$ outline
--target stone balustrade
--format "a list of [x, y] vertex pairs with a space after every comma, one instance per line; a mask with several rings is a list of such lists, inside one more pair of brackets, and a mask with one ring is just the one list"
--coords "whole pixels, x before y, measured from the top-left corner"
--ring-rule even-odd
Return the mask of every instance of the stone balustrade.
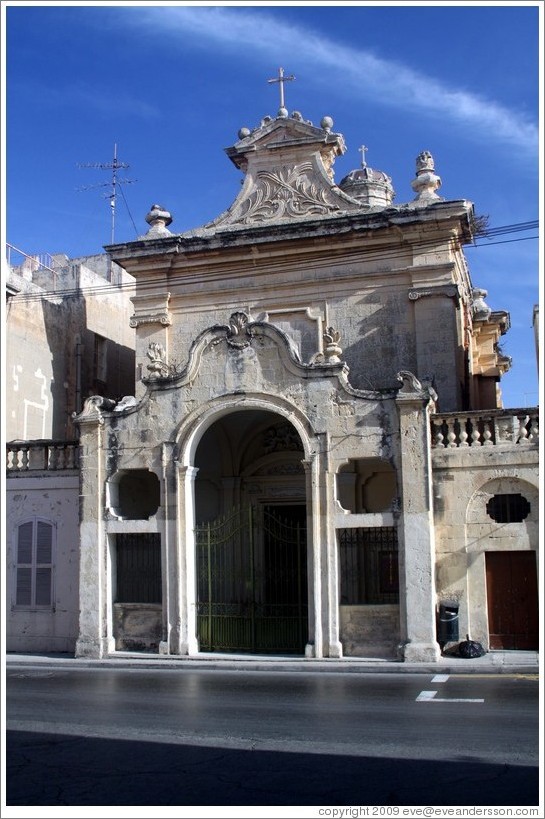
[[15, 441], [7, 443], [6, 469], [9, 474], [33, 471], [49, 471], [72, 470], [79, 468], [79, 442], [70, 441], [34, 440], [36, 441]]
[[448, 449], [472, 447], [484, 447], [508, 445], [526, 445], [539, 443], [539, 408], [534, 408], [480, 411], [431, 415], [432, 449]]

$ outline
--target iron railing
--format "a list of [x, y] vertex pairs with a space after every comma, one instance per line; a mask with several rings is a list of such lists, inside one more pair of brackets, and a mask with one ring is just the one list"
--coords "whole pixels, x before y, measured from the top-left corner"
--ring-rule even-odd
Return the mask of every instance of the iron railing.
[[197, 572], [197, 630], [200, 651], [216, 651], [278, 653], [303, 653], [307, 639], [308, 623], [306, 552], [306, 526], [292, 515], [283, 518], [271, 507], [236, 508], [223, 518], [196, 526]]

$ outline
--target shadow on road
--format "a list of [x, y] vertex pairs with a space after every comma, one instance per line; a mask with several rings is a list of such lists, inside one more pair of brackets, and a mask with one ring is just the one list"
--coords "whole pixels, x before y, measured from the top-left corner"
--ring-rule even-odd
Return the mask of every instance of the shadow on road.
[[[538, 768], [475, 762], [469, 759], [436, 761], [234, 749], [72, 736], [57, 734], [7, 731], [6, 776], [7, 806], [107, 806], [157, 806], [408, 805], [503, 805], [538, 806]], [[445, 757], [448, 753], [448, 741], [445, 737]]]

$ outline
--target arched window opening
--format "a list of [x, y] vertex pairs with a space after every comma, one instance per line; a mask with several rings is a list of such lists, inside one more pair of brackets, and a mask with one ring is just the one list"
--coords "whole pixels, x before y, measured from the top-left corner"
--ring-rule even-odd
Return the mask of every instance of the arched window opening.
[[526, 519], [531, 509], [530, 503], [519, 493], [517, 494], [496, 494], [489, 500], [486, 506], [486, 511], [490, 518], [499, 523], [506, 523], [521, 522]]

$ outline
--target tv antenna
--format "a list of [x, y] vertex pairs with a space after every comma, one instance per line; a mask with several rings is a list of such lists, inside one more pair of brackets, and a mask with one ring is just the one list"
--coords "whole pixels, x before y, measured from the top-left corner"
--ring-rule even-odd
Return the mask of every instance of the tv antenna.
[[[118, 193], [118, 186], [135, 183], [138, 180], [120, 178], [117, 171], [127, 169], [130, 167], [127, 163], [119, 162], [117, 158], [117, 142], [114, 145], [114, 154], [112, 162], [104, 163], [78, 163], [78, 168], [92, 168], [102, 170], [111, 170], [112, 174], [111, 181], [77, 188], [78, 191], [84, 191], [101, 187], [109, 187], [109, 191], [103, 194], [104, 198], [108, 198], [110, 202], [111, 216], [111, 244], [114, 244], [115, 230], [115, 220], [116, 204]], [[127, 205], [128, 212], [136, 232], [138, 232]], [[126, 205], [127, 204], [121, 187], [119, 187]]]

